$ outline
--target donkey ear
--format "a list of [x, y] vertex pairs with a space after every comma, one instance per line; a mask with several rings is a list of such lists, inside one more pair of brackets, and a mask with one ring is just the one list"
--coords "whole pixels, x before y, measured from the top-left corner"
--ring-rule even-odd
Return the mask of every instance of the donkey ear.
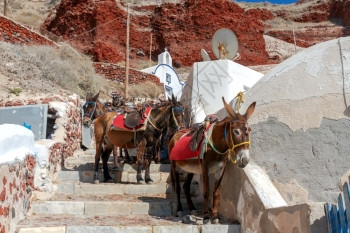
[[224, 105], [225, 108], [229, 115], [234, 118], [236, 117], [236, 114], [230, 105], [226, 103], [225, 99], [224, 98], [223, 96], [222, 98]]
[[92, 100], [96, 101], [98, 99], [100, 92], [100, 90], [93, 98], [92, 96]]
[[86, 95], [86, 101], [91, 100], [92, 94], [93, 93], [88, 92]]
[[174, 95], [173, 93], [172, 96], [172, 102], [175, 107], [177, 104], [177, 99]]
[[255, 109], [256, 103], [257, 102], [253, 102], [248, 108], [245, 114], [244, 113], [244, 117], [248, 120], [253, 113]]

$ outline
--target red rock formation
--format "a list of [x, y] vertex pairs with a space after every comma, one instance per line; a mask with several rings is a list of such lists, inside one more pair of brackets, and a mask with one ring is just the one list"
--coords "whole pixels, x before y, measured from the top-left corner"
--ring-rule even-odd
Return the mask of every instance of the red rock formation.
[[52, 41], [37, 33], [13, 21], [6, 17], [2, 16], [0, 16], [0, 41], [10, 42], [15, 44], [36, 45], [46, 45], [55, 46], [53, 42]]
[[[239, 43], [239, 52], [242, 58], [240, 64], [262, 64], [271, 63], [265, 49], [265, 43], [263, 37], [264, 27], [264, 21], [274, 17], [268, 10], [251, 9], [246, 11], [235, 3], [224, 0], [218, 0], [214, 2], [210, 0], [190, 0], [180, 4], [164, 4], [160, 6], [137, 7], [131, 10], [130, 42], [131, 51], [130, 58], [149, 58], [150, 36], [152, 30], [153, 36], [152, 58], [154, 58], [167, 47], [172, 55], [174, 64], [188, 66], [194, 62], [201, 60], [200, 49], [205, 48], [213, 59], [211, 48], [211, 39], [216, 30], [226, 27], [231, 29], [236, 33]], [[126, 26], [127, 16], [125, 6], [119, 5], [113, 0], [94, 1], [90, 0], [62, 0], [56, 11], [45, 22], [42, 28], [69, 41], [76, 47], [85, 53], [92, 55], [95, 61], [117, 63], [125, 59]], [[142, 57], [136, 54], [140, 50], [146, 55]]]
[[[301, 0], [297, 4], [300, 8], [298, 11], [292, 8], [288, 10], [280, 10], [273, 12], [276, 17], [282, 17], [283, 19], [304, 24], [302, 27], [298, 27], [294, 29], [294, 35], [293, 32], [293, 28], [285, 29], [270, 30], [267, 34], [290, 43], [294, 43], [294, 38], [297, 45], [301, 47], [308, 47], [321, 42], [344, 36], [350, 35], [349, 25], [350, 27], [350, 0], [346, 0], [340, 1], [336, 0], [324, 1], [319, 0], [315, 1], [311, 4], [310, 1], [304, 0], [306, 1]], [[303, 3], [305, 7], [300, 7]]]
[[[267, 56], [263, 34], [268, 30], [267, 34], [291, 43], [295, 43], [302, 47], [308, 47], [317, 43], [350, 34], [349, 30], [343, 30], [350, 25], [349, 0], [340, 1], [336, 0], [302, 0], [288, 8], [257, 8], [243, 9], [237, 3], [226, 0], [188, 0], [178, 4], [165, 4], [158, 6], [133, 6], [130, 10], [130, 58], [147, 60], [149, 56], [150, 39], [152, 34], [152, 57], [155, 61], [158, 55], [167, 47], [173, 58], [174, 66], [190, 66], [197, 61], [201, 61], [200, 51], [203, 47], [209, 54], [211, 58], [214, 58], [211, 48], [211, 40], [214, 33], [221, 28], [228, 28], [233, 30], [237, 36], [239, 44], [239, 52], [242, 58], [238, 62], [244, 65], [258, 65], [278, 62]], [[126, 27], [127, 14], [125, 6], [114, 0], [62, 0], [56, 10], [45, 22], [42, 28], [69, 41], [81, 51], [92, 56], [94, 61], [99, 62], [117, 63], [125, 61]], [[292, 28], [288, 29], [269, 26], [268, 21], [277, 17], [282, 18], [287, 22], [295, 22], [302, 26], [295, 29], [294, 34]], [[335, 25], [336, 20], [343, 22]]]

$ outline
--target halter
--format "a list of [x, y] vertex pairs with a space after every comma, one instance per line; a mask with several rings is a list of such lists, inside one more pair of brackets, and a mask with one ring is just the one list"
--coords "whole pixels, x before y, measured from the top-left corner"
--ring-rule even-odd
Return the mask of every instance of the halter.
[[86, 116], [90, 117], [90, 121], [94, 120], [92, 119], [95, 111], [96, 111], [96, 109], [97, 103], [92, 101], [88, 101], [90, 102], [86, 102], [84, 105], [84, 106], [93, 105], [94, 107], [93, 106], [93, 111], [89, 114], [85, 113], [85, 110], [84, 112], [84, 116]]
[[[232, 123], [237, 122], [239, 122], [239, 120], [234, 120], [236, 121], [230, 122], [230, 127], [229, 131], [230, 137], [230, 141], [232, 145], [232, 147], [227, 149], [225, 152], [220, 152], [216, 149], [214, 145], [211, 141], [212, 140], [208, 139], [208, 142], [212, 149], [218, 154], [224, 155], [225, 154], [229, 151], [230, 153], [230, 159], [233, 164], [237, 164], [237, 160], [235, 159], [233, 159], [233, 155], [235, 155], [235, 148], [245, 145], [250, 145], [250, 137], [248, 140], [241, 143], [235, 145], [233, 141], [232, 134]], [[227, 134], [226, 127], [225, 125], [224, 137], [228, 147], [230, 147], [229, 142], [227, 138]], [[247, 129], [249, 126], [247, 122], [242, 122], [246, 124]]]
[[172, 110], [172, 116], [176, 126], [177, 126], [177, 129], [180, 128], [175, 116], [174, 111], [174, 110], [177, 111], [182, 111], [180, 112], [184, 113], [184, 109], [181, 107], [173, 107]]
[[[177, 126], [178, 129], [179, 127], [179, 125], [176, 119], [174, 112], [174, 110], [176, 111], [180, 111], [184, 112], [183, 108], [179, 107], [173, 107], [172, 110], [172, 116], [176, 126]], [[154, 123], [152, 123], [152, 122], [149, 118], [148, 121], [156, 130], [160, 131], [162, 129], [160, 129], [154, 125], [156, 124]]]

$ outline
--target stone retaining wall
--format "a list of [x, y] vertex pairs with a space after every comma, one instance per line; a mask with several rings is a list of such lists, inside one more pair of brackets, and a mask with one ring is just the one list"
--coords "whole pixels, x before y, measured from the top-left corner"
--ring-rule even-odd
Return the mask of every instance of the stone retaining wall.
[[37, 45], [48, 45], [52, 46], [56, 45], [52, 41], [45, 37], [17, 23], [6, 17], [2, 16], [0, 16], [0, 39], [1, 41], [10, 42], [16, 44]]
[[[109, 63], [94, 63], [94, 67], [97, 73], [105, 76], [105, 78], [123, 83], [124, 83], [125, 77], [125, 67], [119, 66], [115, 64]], [[133, 85], [146, 82], [148, 81], [154, 83], [159, 86], [163, 88], [163, 84], [162, 84], [157, 76], [150, 74], [138, 71], [139, 70], [129, 69], [129, 85]]]
[[24, 219], [30, 207], [32, 194], [34, 190], [52, 192], [52, 180], [55, 180], [61, 168], [65, 158], [73, 155], [74, 151], [80, 148], [81, 140], [81, 117], [80, 98], [76, 95], [65, 97], [52, 97], [37, 99], [31, 99], [24, 101], [10, 101], [0, 103], [0, 107], [9, 106], [17, 106], [31, 104], [48, 104], [49, 113], [57, 116], [55, 124], [58, 127], [52, 135], [52, 139], [45, 139], [34, 142], [48, 149], [48, 161], [42, 160], [33, 155], [28, 155], [24, 161], [17, 161], [14, 163], [0, 164], [0, 233], [13, 233], [18, 222]]

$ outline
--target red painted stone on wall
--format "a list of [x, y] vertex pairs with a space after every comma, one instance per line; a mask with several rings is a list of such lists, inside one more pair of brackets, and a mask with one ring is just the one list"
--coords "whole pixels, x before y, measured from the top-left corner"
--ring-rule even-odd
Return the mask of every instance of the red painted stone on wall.
[[46, 45], [55, 46], [54, 42], [43, 36], [5, 17], [1, 16], [0, 17], [0, 30], [2, 30], [2, 33], [0, 33], [0, 40], [3, 41], [10, 42], [16, 44], [37, 45]]

